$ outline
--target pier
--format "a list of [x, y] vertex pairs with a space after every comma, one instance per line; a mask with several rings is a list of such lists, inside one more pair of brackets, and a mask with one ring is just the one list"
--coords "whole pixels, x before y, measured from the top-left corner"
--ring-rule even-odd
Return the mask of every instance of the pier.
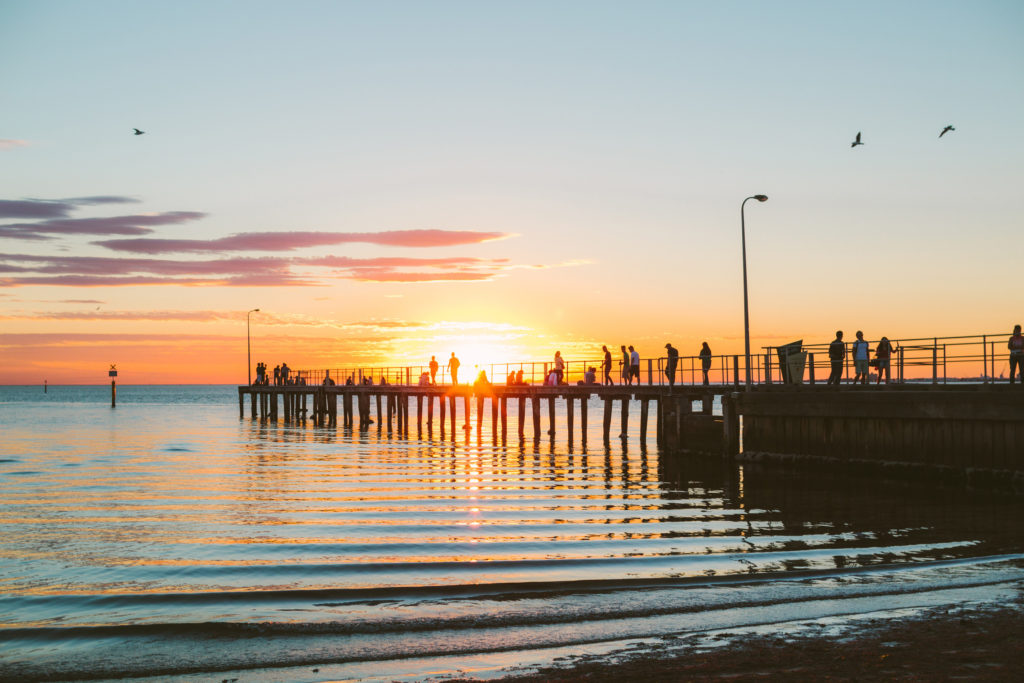
[[330, 385], [288, 386], [240, 386], [238, 390], [240, 418], [245, 418], [247, 406], [252, 419], [300, 423], [365, 430], [375, 424], [378, 430], [408, 435], [413, 428], [417, 434], [436, 432], [453, 437], [465, 430], [480, 432], [487, 418], [493, 439], [505, 442], [509, 437], [509, 403], [515, 406], [515, 435], [519, 440], [553, 438], [564, 428], [557, 421], [556, 401], [564, 401], [566, 421], [564, 429], [569, 442], [587, 445], [590, 400], [595, 397], [602, 401], [601, 419], [603, 439], [609, 444], [614, 435], [628, 434], [632, 401], [639, 403], [639, 439], [646, 446], [652, 414], [657, 417], [655, 437], [659, 446], [672, 447], [680, 443], [680, 426], [665, 430], [664, 425], [676, 425], [699, 404], [698, 413], [711, 420], [714, 400], [735, 391], [731, 386], [705, 387], [617, 386], [581, 385], [543, 386], [476, 386]]
[[[741, 383], [740, 356], [715, 356], [704, 384], [699, 357], [680, 357], [676, 385], [666, 383], [665, 358], [645, 359], [637, 383], [607, 385], [579, 382], [587, 368], [600, 367], [598, 359], [566, 362], [564, 376], [569, 382], [553, 386], [529, 382], [546, 377], [553, 363], [513, 363], [487, 366], [492, 375], [512, 377], [517, 371], [529, 380], [521, 384], [430, 384], [425, 367], [359, 368], [299, 371], [300, 384], [239, 386], [239, 417], [254, 419], [366, 430], [372, 426], [392, 434], [453, 438], [475, 431], [480, 439], [486, 419], [494, 443], [563, 438], [586, 449], [590, 419], [599, 419], [605, 448], [616, 438], [629, 438], [631, 420], [637, 420], [640, 448], [646, 448], [650, 436], [667, 458], [701, 454], [758, 462], [841, 467], [860, 473], [944, 479], [1024, 493], [1024, 386], [1011, 386], [995, 378], [1007, 335], [895, 340], [891, 384], [851, 384], [849, 354], [844, 364], [843, 383], [832, 387], [819, 381], [829, 372], [825, 345], [767, 347], [753, 358], [753, 384]], [[321, 384], [326, 376], [351, 378], [352, 384]], [[589, 415], [596, 399], [599, 415]], [[953, 373], [973, 378], [965, 382]]]

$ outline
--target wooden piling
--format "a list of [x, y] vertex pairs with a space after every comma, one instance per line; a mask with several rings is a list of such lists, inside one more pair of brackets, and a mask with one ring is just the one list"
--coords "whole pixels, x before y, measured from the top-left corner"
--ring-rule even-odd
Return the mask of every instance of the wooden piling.
[[492, 394], [490, 397], [491, 413], [491, 425], [492, 437], [496, 437], [498, 433], [497, 425], [498, 413], [498, 400], [496, 396]]
[[549, 426], [548, 435], [553, 439], [556, 433], [555, 414], [555, 396], [548, 399]]
[[630, 397], [628, 395], [622, 399], [621, 412], [621, 429], [620, 438], [628, 438], [628, 427], [629, 407]]
[[524, 436], [525, 408], [526, 398], [520, 395], [517, 399], [517, 404], [518, 412], [517, 416], [518, 422], [518, 435], [521, 441]]
[[540, 398], [534, 394], [531, 398], [531, 405], [533, 421], [534, 437], [535, 441], [540, 439]]
[[648, 422], [649, 400], [645, 398], [641, 400], [640, 438], [641, 445], [646, 445], [646, 437]]
[[476, 398], [476, 411], [477, 433], [478, 435], [482, 433], [481, 426], [482, 428], [483, 412], [484, 396], [479, 394]]
[[507, 397], [503, 395], [500, 400], [501, 428], [501, 438], [503, 442], [507, 439]]
[[449, 402], [451, 426], [451, 430], [452, 438], [454, 438], [457, 429], [456, 422], [456, 396], [453, 394], [449, 396]]
[[585, 448], [587, 444], [587, 438], [588, 422], [587, 418], [589, 397], [585, 397], [581, 399], [580, 413], [581, 423], [581, 445]]
[[567, 418], [568, 444], [571, 446], [574, 440], [574, 405], [575, 399], [571, 396], [566, 396], [567, 406]]
[[610, 441], [610, 427], [612, 416], [612, 406], [613, 402], [611, 398], [605, 397], [604, 400], [603, 428], [603, 436], [605, 445], [608, 445]]

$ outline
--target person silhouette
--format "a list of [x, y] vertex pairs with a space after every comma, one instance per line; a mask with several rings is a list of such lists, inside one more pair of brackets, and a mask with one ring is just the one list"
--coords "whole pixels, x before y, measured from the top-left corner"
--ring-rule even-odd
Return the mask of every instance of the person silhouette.
[[452, 353], [448, 363], [453, 385], [458, 385], [458, 370], [460, 366], [460, 362], [453, 352]]
[[1022, 336], [1022, 329], [1020, 324], [1016, 324], [1013, 330], [1013, 336], [1008, 340], [1010, 374], [1009, 378], [1010, 384], [1015, 384], [1015, 369], [1020, 377], [1023, 385], [1024, 383], [1024, 336]]
[[606, 385], [614, 385], [614, 383], [610, 376], [612, 364], [612, 357], [611, 353], [606, 345], [602, 345], [602, 349], [604, 353], [604, 357], [602, 366], [604, 375], [603, 384]]
[[703, 380], [703, 385], [709, 385], [709, 379], [708, 374], [712, 364], [712, 352], [707, 342], [706, 341], [702, 343], [702, 347], [699, 356], [701, 361]]
[[432, 355], [429, 365], [430, 375], [430, 381], [431, 385], [436, 384], [436, 374], [438, 370], [439, 366], [436, 360], [435, 356]]
[[679, 355], [678, 350], [673, 347], [670, 343], [666, 343], [665, 347], [667, 351], [667, 361], [665, 371], [670, 387], [670, 392], [674, 385]]

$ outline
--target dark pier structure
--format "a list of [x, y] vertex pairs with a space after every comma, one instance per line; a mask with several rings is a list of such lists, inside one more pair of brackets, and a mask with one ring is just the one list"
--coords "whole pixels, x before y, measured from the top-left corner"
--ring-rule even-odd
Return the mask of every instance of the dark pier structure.
[[[656, 446], [668, 455], [700, 454], [731, 457], [747, 462], [769, 462], [789, 465], [842, 467], [858, 473], [962, 481], [973, 485], [1024, 493], [1024, 388], [989, 385], [891, 385], [883, 388], [856, 386], [774, 385], [746, 388], [733, 385], [668, 387], [655, 385], [472, 386], [350, 385], [334, 386], [242, 386], [238, 388], [240, 418], [244, 418], [247, 406], [252, 419], [337, 427], [366, 430], [371, 427], [402, 435], [439, 432], [441, 439], [476, 429], [478, 436], [488, 418], [492, 441], [505, 443], [509, 436], [509, 402], [515, 406], [513, 433], [519, 441], [553, 439], [563, 430], [570, 445], [578, 442], [586, 448], [589, 419], [601, 419], [604, 445], [628, 433], [631, 414], [638, 408], [640, 446], [646, 447], [653, 417]], [[557, 424], [557, 401], [565, 401], [565, 426]], [[593, 397], [601, 401], [600, 416], [588, 415]], [[713, 414], [716, 399], [721, 402], [721, 414]]]
[[640, 442], [646, 445], [653, 408], [657, 444], [669, 450], [682, 445], [683, 419], [695, 413], [693, 405], [699, 404], [696, 414], [702, 416], [716, 438], [722, 433], [721, 420], [711, 416], [715, 399], [734, 391], [733, 387], [676, 387], [673, 391], [661, 386], [603, 386], [593, 385], [535, 386], [419, 386], [389, 385], [289, 386], [243, 386], [238, 388], [240, 417], [244, 418], [248, 403], [252, 419], [293, 422], [311, 421], [317, 426], [338, 426], [340, 417], [342, 427], [364, 429], [375, 423], [378, 429], [409, 435], [412, 423], [417, 434], [438, 432], [452, 436], [473, 426], [470, 421], [474, 413], [478, 435], [489, 412], [491, 434], [494, 440], [506, 441], [509, 435], [509, 402], [515, 405], [515, 433], [518, 439], [554, 438], [559, 428], [556, 417], [556, 401], [565, 401], [566, 433], [570, 444], [577, 438], [584, 447], [587, 441], [590, 400], [595, 396], [603, 402], [601, 418], [605, 443], [628, 432], [632, 400], [639, 403]]

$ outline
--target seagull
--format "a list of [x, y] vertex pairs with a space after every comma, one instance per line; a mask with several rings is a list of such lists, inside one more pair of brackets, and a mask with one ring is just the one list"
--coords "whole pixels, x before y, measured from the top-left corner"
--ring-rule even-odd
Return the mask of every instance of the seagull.
[[137, 128], [133, 128], [134, 132], [134, 136], [135, 134], [136, 136], [144, 134], [146, 132]]
[[942, 131], [939, 136], [939, 138], [943, 137], [946, 133], [951, 131], [955, 131], [955, 128], [951, 125], [947, 125]]
[[858, 132], [856, 136], [855, 141], [851, 144], [851, 148], [860, 145], [865, 144], [861, 142], [861, 132]]

